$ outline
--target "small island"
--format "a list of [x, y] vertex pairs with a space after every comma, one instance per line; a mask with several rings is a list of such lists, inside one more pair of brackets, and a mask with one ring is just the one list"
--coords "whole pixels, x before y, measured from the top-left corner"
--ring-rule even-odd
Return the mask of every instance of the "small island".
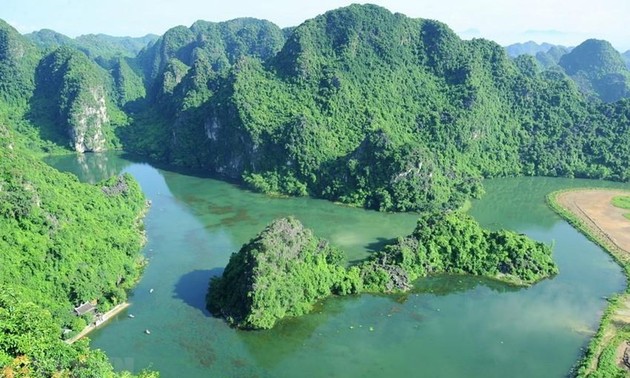
[[484, 230], [471, 216], [460, 212], [435, 212], [421, 216], [414, 231], [410, 235], [398, 239], [396, 243], [387, 246], [360, 265], [364, 291], [372, 292], [389, 292], [410, 289], [412, 280], [432, 274], [451, 273], [484, 276], [520, 286], [530, 285], [547, 277], [557, 274], [558, 269], [552, 258], [550, 247], [520, 234], [505, 230], [495, 231]]
[[311, 230], [307, 229], [295, 218], [283, 218], [274, 221], [257, 236], [242, 247], [238, 253], [232, 255], [222, 277], [211, 279], [207, 298], [208, 308], [215, 315], [224, 317], [229, 324], [244, 329], [265, 329], [272, 328], [278, 320], [286, 316], [298, 316], [309, 312], [316, 301], [334, 293], [340, 295], [359, 292], [361, 282], [356, 267], [346, 270], [341, 263], [343, 256], [342, 252], [325, 241], [314, 236]]
[[299, 316], [309, 312], [317, 301], [331, 295], [342, 295], [363, 293], [390, 293], [410, 290], [415, 279], [432, 274], [452, 273], [480, 275], [519, 285], [529, 285], [557, 273], [558, 269], [552, 259], [550, 247], [519, 234], [505, 230], [492, 232], [485, 230], [469, 215], [459, 212], [435, 213], [423, 214], [411, 235], [400, 238], [358, 265], [345, 267], [343, 252], [316, 236], [295, 218], [282, 218], [275, 221], [232, 256], [222, 276], [210, 280], [207, 304], [209, 311], [216, 316], [223, 317], [230, 325], [243, 329], [270, 329], [281, 319], [288, 316]]

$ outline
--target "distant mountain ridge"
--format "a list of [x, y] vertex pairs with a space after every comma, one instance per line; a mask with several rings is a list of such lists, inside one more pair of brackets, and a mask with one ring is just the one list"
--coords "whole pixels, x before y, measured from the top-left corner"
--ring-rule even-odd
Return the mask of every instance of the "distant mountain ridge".
[[559, 62], [562, 57], [563, 56], [571, 51], [571, 48], [567, 48], [562, 46], [553, 46], [545, 52], [538, 52], [535, 56], [536, 59], [541, 66], [545, 68], [550, 68], [558, 65]]
[[506, 46], [505, 48], [507, 52], [510, 57], [517, 57], [525, 54], [535, 56], [540, 52], [546, 53], [550, 49], [556, 45], [545, 43], [539, 44], [533, 41], [530, 41], [522, 43], [517, 43]]
[[118, 37], [101, 34], [89, 34], [79, 36], [73, 39], [62, 34], [49, 29], [44, 29], [30, 33], [24, 35], [37, 45], [45, 49], [49, 48], [53, 49], [62, 46], [72, 46], [82, 51], [92, 59], [100, 58], [105, 59], [110, 59], [117, 56], [128, 57], [134, 57], [143, 49], [155, 42], [160, 36], [151, 34], [141, 37]]
[[537, 62], [545, 69], [560, 68], [575, 81], [582, 92], [587, 96], [607, 102], [613, 102], [630, 96], [630, 50], [621, 55], [608, 41], [589, 39], [574, 48], [553, 45], [546, 43], [538, 44], [532, 41], [507, 46], [506, 50], [512, 58], [523, 55], [530, 55], [535, 57]]
[[546, 69], [557, 65], [561, 57], [571, 51], [573, 47], [568, 47], [542, 42], [544, 43], [539, 44], [533, 41], [513, 44], [505, 47], [506, 51], [510, 57], [515, 58], [522, 55], [529, 55], [535, 57], [537, 61], [542, 67]]
[[627, 67], [623, 57], [608, 41], [589, 39], [575, 48], [569, 53], [561, 57], [559, 64], [576, 82], [582, 91], [589, 95], [595, 96], [607, 102], [613, 102], [630, 96], [630, 71]]

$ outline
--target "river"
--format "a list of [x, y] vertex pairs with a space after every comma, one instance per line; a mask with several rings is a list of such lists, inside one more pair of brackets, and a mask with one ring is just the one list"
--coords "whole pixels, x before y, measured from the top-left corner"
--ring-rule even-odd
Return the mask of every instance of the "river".
[[208, 279], [221, 273], [231, 255], [275, 218], [292, 214], [321, 236], [346, 250], [350, 262], [359, 260], [394, 237], [412, 232], [416, 217], [412, 214], [386, 214], [336, 205], [326, 201], [304, 198], [270, 198], [192, 172], [178, 173], [113, 153], [48, 158], [48, 163], [59, 169], [77, 174], [81, 180], [92, 182], [123, 171], [134, 175], [153, 204], [145, 220], [148, 242], [143, 250], [150, 262], [129, 300], [132, 305], [107, 325], [91, 334], [92, 346], [104, 350], [116, 368], [137, 372], [146, 368], [160, 371], [163, 377], [565, 377], [596, 329], [608, 296], [625, 289], [625, 279], [619, 266], [605, 253], [546, 207], [543, 196], [550, 191], [570, 187], [601, 187], [628, 188], [627, 184], [587, 180], [543, 178], [510, 178], [485, 181], [486, 195], [473, 203], [470, 213], [486, 227], [511, 229], [552, 245], [561, 274], [524, 290], [487, 280], [466, 276], [444, 276], [421, 279], [410, 294], [390, 296], [367, 295], [328, 299], [317, 306], [314, 312], [301, 318], [284, 320], [274, 330], [250, 332], [231, 329], [220, 319], [212, 318], [204, 308]]

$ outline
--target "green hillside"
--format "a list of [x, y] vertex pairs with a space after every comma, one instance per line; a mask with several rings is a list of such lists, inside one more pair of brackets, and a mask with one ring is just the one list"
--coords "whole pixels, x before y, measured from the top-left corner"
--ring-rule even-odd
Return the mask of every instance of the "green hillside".
[[[90, 85], [101, 86], [106, 75], [94, 74], [95, 64], [79, 51], [62, 48], [46, 56], [10, 26], [0, 22], [0, 252], [0, 373], [1, 377], [132, 377], [129, 372], [115, 373], [103, 352], [90, 349], [86, 339], [70, 345], [63, 340], [75, 334], [93, 320], [92, 315], [74, 316], [73, 308], [87, 302], [96, 303], [99, 311], [105, 311], [127, 299], [127, 292], [139, 278], [144, 261], [139, 252], [144, 238], [140, 221], [146, 205], [138, 184], [129, 176], [115, 177], [96, 185], [81, 184], [75, 176], [61, 173], [42, 162], [37, 156], [42, 151], [59, 151], [60, 147], [46, 139], [57, 140], [48, 123], [35, 121], [47, 117], [67, 127], [84, 106], [81, 101], [90, 94]], [[156, 373], [142, 373], [146, 377], [155, 377]]]
[[157, 40], [160, 36], [149, 34], [143, 37], [119, 37], [102, 34], [88, 34], [73, 38], [68, 37], [62, 34], [49, 29], [44, 29], [24, 35], [24, 36], [43, 49], [55, 49], [62, 46], [67, 46], [75, 48], [85, 53], [86, 55], [100, 63], [104, 63], [113, 58], [120, 57], [134, 58], [142, 49], [146, 48]]
[[[202, 168], [217, 174], [243, 180], [254, 189], [270, 193], [314, 196], [380, 210], [399, 211], [459, 208], [466, 199], [481, 194], [481, 177], [520, 175], [572, 176], [628, 180], [627, 122], [617, 118], [611, 121], [605, 107], [586, 100], [570, 78], [557, 70], [541, 71], [532, 57], [523, 56], [511, 61], [501, 46], [486, 40], [461, 41], [447, 26], [435, 21], [408, 18], [373, 5], [355, 5], [326, 13], [295, 28], [281, 50], [268, 60], [261, 56], [243, 56], [223, 75], [202, 80], [204, 91], [186, 90], [188, 78], [198, 78], [186, 57], [190, 49], [165, 49], [172, 60], [153, 59], [156, 80], [153, 102], [173, 113], [172, 119], [140, 119], [125, 138], [128, 148], [177, 165]], [[153, 47], [189, 45], [193, 32], [180, 27], [169, 32]], [[614, 150], [601, 147], [607, 144], [615, 145]]]
[[113, 130], [117, 126], [126, 123], [126, 115], [118, 109], [113, 99], [116, 95], [111, 77], [102, 69], [81, 52], [68, 47], [60, 47], [43, 57], [35, 71], [35, 81], [36, 87], [31, 100], [30, 118], [53, 140], [61, 144], [67, 144], [74, 150], [79, 152], [92, 151], [101, 151], [118, 146]]
[[41, 54], [34, 45], [24, 38], [11, 26], [0, 19], [0, 99], [4, 102], [14, 107], [25, 108], [27, 100], [34, 90], [34, 72], [41, 55]]
[[559, 64], [576, 82], [582, 91], [588, 95], [596, 97], [606, 102], [613, 102], [630, 96], [630, 73], [621, 54], [613, 48], [609, 42], [601, 40], [589, 39], [578, 46], [560, 59]]
[[546, 68], [550, 68], [558, 65], [562, 57], [571, 50], [567, 48], [562, 46], [553, 46], [545, 52], [539, 52], [535, 55], [536, 59], [542, 67]]
[[299, 316], [310, 312], [315, 302], [332, 294], [346, 294], [358, 292], [360, 281], [357, 269], [348, 272], [341, 264], [343, 253], [325, 241], [314, 236], [312, 231], [305, 228], [296, 218], [282, 218], [274, 221], [248, 243], [244, 245], [238, 253], [233, 254], [222, 276], [212, 279], [207, 299], [208, 307], [214, 314], [224, 317], [231, 325], [246, 329], [268, 329], [273, 327], [279, 319], [289, 316]]
[[63, 340], [61, 335], [70, 336], [79, 331], [92, 319], [87, 315], [80, 317], [73, 315], [73, 308], [83, 303], [95, 301], [100, 312], [126, 300], [126, 290], [130, 289], [139, 277], [144, 260], [139, 253], [143, 238], [140, 221], [145, 205], [139, 185], [129, 176], [121, 176], [96, 185], [80, 184], [75, 176], [58, 172], [45, 164], [22, 148], [19, 139], [1, 118], [0, 123], [0, 251], [0, 376], [40, 377], [63, 376], [104, 377], [117, 377], [103, 352], [90, 350], [86, 341], [68, 345]]

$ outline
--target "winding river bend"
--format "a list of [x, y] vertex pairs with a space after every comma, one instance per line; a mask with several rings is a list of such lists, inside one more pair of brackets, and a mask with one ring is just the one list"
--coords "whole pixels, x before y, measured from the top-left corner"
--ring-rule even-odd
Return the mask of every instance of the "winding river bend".
[[92, 182], [123, 171], [134, 175], [153, 204], [145, 220], [148, 242], [143, 253], [151, 260], [140, 283], [130, 295], [131, 306], [103, 328], [91, 334], [92, 346], [104, 350], [116, 368], [137, 371], [148, 368], [160, 371], [163, 377], [463, 377], [565, 377], [595, 330], [606, 303], [605, 297], [625, 289], [625, 279], [619, 268], [608, 255], [547, 208], [543, 197], [550, 191], [571, 187], [630, 188], [625, 184], [585, 180], [538, 178], [489, 179], [485, 184], [487, 194], [473, 205], [471, 212], [485, 227], [511, 229], [554, 245], [554, 256], [561, 274], [527, 289], [517, 289], [491, 281], [465, 276], [434, 277], [420, 280], [411, 294], [395, 296], [363, 296], [328, 299], [303, 318], [286, 320], [271, 331], [247, 332], [231, 329], [221, 320], [210, 317], [203, 305], [209, 277], [220, 274], [230, 255], [276, 217], [294, 215], [323, 237], [347, 251], [350, 260], [359, 260], [395, 236], [409, 234], [417, 218], [412, 214], [387, 214], [355, 209], [307, 198], [274, 199], [239, 189], [231, 184], [192, 174], [181, 174], [109, 153], [49, 158], [48, 163], [61, 170], [76, 173], [81, 180]]

